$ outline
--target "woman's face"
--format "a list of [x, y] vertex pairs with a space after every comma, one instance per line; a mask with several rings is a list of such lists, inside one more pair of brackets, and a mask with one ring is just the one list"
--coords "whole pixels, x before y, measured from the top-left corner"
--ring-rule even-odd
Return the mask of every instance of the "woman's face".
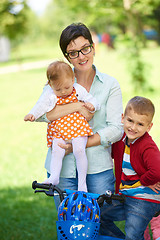
[[[91, 51], [87, 54], [85, 55], [81, 53], [83, 52], [79, 52], [79, 56], [76, 58], [72, 59], [68, 57], [69, 60], [72, 65], [74, 66], [76, 72], [77, 71], [86, 71], [92, 68], [93, 60], [95, 51], [94, 48], [94, 43], [92, 48], [91, 46]], [[74, 52], [82, 49], [88, 46], [90, 46], [90, 42], [86, 39], [83, 37], [81, 36], [77, 38], [69, 43], [66, 50], [68, 52], [66, 53], [73, 52]]]

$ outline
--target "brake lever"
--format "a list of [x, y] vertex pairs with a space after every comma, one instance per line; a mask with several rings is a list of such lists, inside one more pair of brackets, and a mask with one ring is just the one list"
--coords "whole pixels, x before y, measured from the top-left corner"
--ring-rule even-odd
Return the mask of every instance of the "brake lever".
[[112, 204], [112, 200], [117, 200], [122, 203], [125, 201], [125, 195], [121, 194], [123, 195], [116, 195], [112, 194], [112, 192], [108, 190], [105, 194], [99, 196], [97, 200], [98, 203], [100, 207], [102, 207], [105, 201], [107, 204]]
[[40, 192], [44, 192], [47, 196], [54, 196], [54, 192], [51, 190], [45, 191], [47, 190], [37, 190], [33, 191], [36, 193]]

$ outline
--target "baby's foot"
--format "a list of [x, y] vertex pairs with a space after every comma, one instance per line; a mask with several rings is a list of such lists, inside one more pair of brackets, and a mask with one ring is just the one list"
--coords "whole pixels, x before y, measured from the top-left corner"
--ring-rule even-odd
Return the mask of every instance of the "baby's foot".
[[59, 179], [56, 179], [51, 176], [48, 178], [44, 181], [43, 180], [43, 184], [48, 184], [57, 185], [59, 183]]

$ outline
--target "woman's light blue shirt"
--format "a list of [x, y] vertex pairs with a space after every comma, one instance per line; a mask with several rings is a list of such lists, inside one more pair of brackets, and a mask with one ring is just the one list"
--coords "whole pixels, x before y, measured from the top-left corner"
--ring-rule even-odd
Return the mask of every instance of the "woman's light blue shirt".
[[[91, 119], [89, 123], [92, 128], [93, 132], [99, 134], [101, 138], [101, 145], [91, 147], [86, 149], [86, 151], [88, 162], [88, 174], [93, 174], [105, 171], [113, 168], [113, 162], [111, 156], [111, 144], [121, 139], [123, 132], [121, 121], [121, 117], [123, 112], [122, 101], [122, 96], [120, 86], [116, 79], [106, 74], [100, 72], [93, 66], [95, 68], [96, 72], [90, 91], [90, 92], [97, 100], [101, 107], [100, 110], [96, 111], [93, 118]], [[63, 160], [63, 164], [61, 172], [61, 177], [72, 178], [76, 177], [76, 162], [73, 154], [68, 154]], [[49, 148], [46, 159], [45, 164], [45, 168], [50, 174], [51, 147]]]

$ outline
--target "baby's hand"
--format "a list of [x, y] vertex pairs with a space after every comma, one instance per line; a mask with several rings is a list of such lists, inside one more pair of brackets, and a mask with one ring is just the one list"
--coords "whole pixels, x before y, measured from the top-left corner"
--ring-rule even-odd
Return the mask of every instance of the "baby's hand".
[[95, 109], [95, 107], [89, 102], [85, 102], [84, 105], [89, 111], [93, 112]]
[[28, 114], [24, 117], [24, 121], [31, 121], [31, 122], [35, 121], [35, 118], [33, 114]]
[[156, 184], [148, 186], [148, 187], [158, 194], [160, 190], [160, 182], [157, 182]]

